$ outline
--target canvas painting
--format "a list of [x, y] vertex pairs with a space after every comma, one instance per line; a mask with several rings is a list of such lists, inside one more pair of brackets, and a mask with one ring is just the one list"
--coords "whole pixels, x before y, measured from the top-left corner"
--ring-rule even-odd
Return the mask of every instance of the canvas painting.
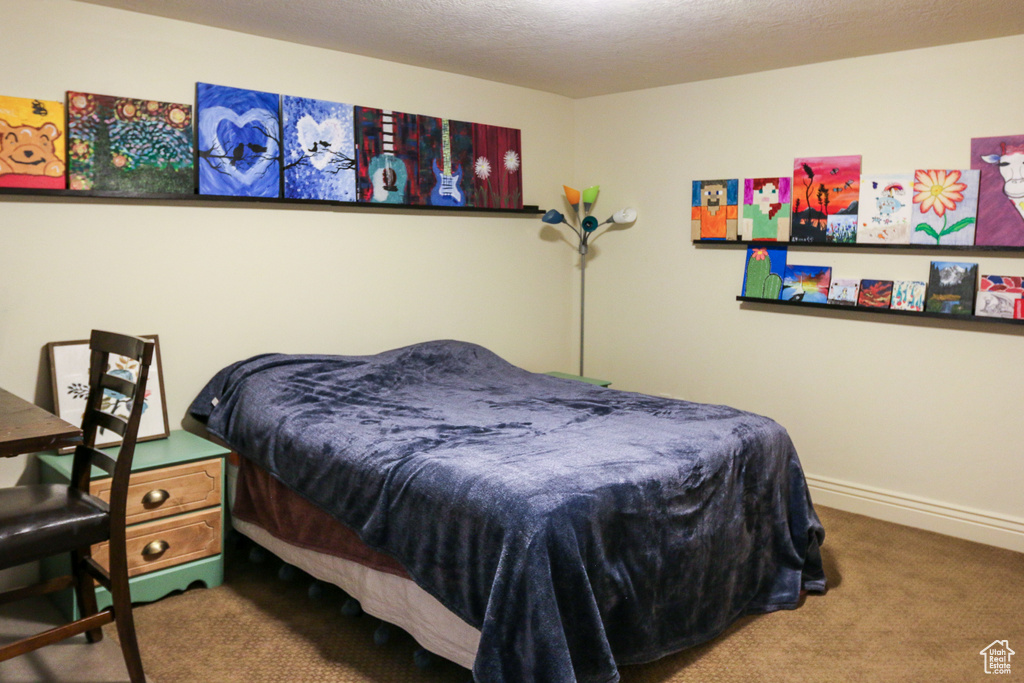
[[279, 107], [279, 96], [275, 94], [203, 83], [197, 83], [197, 158], [200, 194], [257, 197], [279, 197], [281, 181]]
[[858, 221], [856, 242], [874, 244], [908, 244], [910, 240], [910, 231], [913, 209], [912, 198], [913, 174], [897, 174], [867, 175], [861, 178], [858, 205]]
[[978, 188], [979, 170], [930, 169], [915, 171], [912, 202], [913, 207], [911, 243], [934, 245], [973, 245], [975, 241], [975, 226], [978, 203]]
[[[55, 412], [59, 417], [72, 424], [81, 425], [88, 395], [91, 353], [88, 340], [53, 342], [48, 344]], [[143, 411], [138, 433], [138, 441], [152, 440], [166, 437], [170, 434], [162, 378], [162, 367], [160, 363], [159, 340], [156, 335], [142, 335], [157, 342], [145, 392]], [[124, 395], [110, 389], [105, 389], [101, 407], [104, 412], [127, 418], [134, 404]], [[108, 373], [132, 381], [136, 380], [139, 366], [136, 360], [110, 354]], [[119, 444], [122, 438], [115, 432], [101, 430], [96, 441], [97, 447], [108, 447]]]
[[424, 203], [420, 200], [418, 123], [416, 115], [357, 106], [354, 109], [355, 131], [355, 141], [357, 153], [357, 194], [359, 202], [415, 205]]
[[789, 241], [790, 223], [791, 180], [787, 177], [779, 178], [767, 178], [745, 179], [744, 184], [744, 197], [740, 236], [746, 240]]
[[846, 239], [849, 228], [849, 217], [856, 217], [858, 213], [859, 188], [861, 161], [859, 154], [850, 156], [797, 158], [794, 163], [792, 213], [793, 220], [791, 242], [828, 242], [829, 224], [834, 224], [833, 233]]
[[930, 265], [930, 274], [925, 309], [926, 311], [954, 315], [972, 315], [974, 306], [978, 268], [976, 263], [968, 263], [933, 261]]
[[69, 161], [68, 166], [69, 188], [75, 190], [102, 190], [128, 194], [161, 193], [193, 194], [192, 105], [68, 91], [67, 95]]
[[519, 209], [523, 207], [522, 190], [521, 130], [474, 123], [472, 127], [472, 138], [473, 160], [469, 204], [477, 207]]
[[863, 307], [890, 309], [894, 282], [885, 280], [874, 280], [864, 279], [861, 282], [859, 295], [857, 305]]
[[356, 170], [353, 115], [353, 105], [284, 95], [282, 102], [284, 196], [288, 198], [343, 201], [356, 202]]
[[980, 172], [975, 244], [989, 246], [1024, 246], [1024, 135], [998, 137], [974, 138], [971, 143], [971, 168]]
[[743, 296], [757, 298], [778, 300], [782, 290], [782, 284], [786, 269], [787, 247], [771, 247], [749, 246], [747, 252], [743, 288]]
[[419, 168], [420, 195], [428, 205], [457, 207], [468, 206], [468, 195], [473, 186], [473, 131], [470, 123], [419, 115]]
[[736, 240], [738, 233], [738, 179], [713, 180], [693, 181], [691, 220], [691, 236], [693, 240], [706, 239]]
[[41, 189], [65, 189], [66, 147], [64, 105], [58, 102], [12, 97], [0, 96], [0, 187], [36, 188]]
[[830, 282], [828, 300], [828, 304], [853, 306], [857, 304], [858, 300], [858, 294], [860, 287], [860, 281], [855, 279], [835, 279]]
[[804, 303], [827, 303], [827, 297], [829, 292], [831, 275], [831, 267], [793, 265], [787, 265], [780, 299], [794, 301], [800, 301]]
[[982, 275], [975, 308], [975, 316], [1011, 318], [1020, 317], [1015, 311], [1019, 308], [1018, 303], [1024, 296], [1024, 289], [1022, 289], [1022, 277], [1016, 276]]
[[919, 312], [924, 310], [926, 290], [926, 283], [919, 281], [899, 280], [894, 282], [892, 293], [891, 308], [895, 310], [915, 311]]

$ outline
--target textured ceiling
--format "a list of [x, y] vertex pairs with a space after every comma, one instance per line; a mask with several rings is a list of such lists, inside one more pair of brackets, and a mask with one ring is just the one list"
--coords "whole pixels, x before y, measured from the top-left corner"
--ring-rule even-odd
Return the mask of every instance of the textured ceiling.
[[576, 98], [620, 92], [852, 57], [1024, 33], [1024, 4], [1019, 0], [172, 0], [78, 0], [257, 35], [513, 84]]

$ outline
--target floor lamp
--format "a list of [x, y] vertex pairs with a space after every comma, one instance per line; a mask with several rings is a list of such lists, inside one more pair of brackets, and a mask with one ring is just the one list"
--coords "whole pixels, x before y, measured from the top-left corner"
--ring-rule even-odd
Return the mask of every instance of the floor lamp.
[[[584, 342], [585, 328], [584, 324], [585, 304], [585, 275], [589, 241], [600, 227], [611, 224], [621, 225], [635, 222], [637, 214], [634, 208], [623, 208], [601, 223], [590, 214], [599, 192], [599, 186], [593, 186], [581, 192], [567, 186], [563, 186], [566, 198], [573, 209], [576, 225], [569, 222], [563, 214], [553, 208], [545, 213], [541, 220], [547, 224], [554, 225], [567, 224], [578, 237], [578, 252], [580, 256], [581, 287], [580, 324], [579, 376], [584, 376]], [[581, 203], [583, 210], [582, 218], [580, 213]]]

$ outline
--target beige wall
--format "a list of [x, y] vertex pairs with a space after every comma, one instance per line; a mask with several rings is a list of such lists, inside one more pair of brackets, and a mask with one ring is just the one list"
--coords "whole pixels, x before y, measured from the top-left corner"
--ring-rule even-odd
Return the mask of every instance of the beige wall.
[[[517, 364], [539, 371], [571, 368], [571, 249], [542, 239], [539, 218], [391, 212], [245, 208], [190, 204], [145, 206], [129, 203], [68, 203], [0, 199], [0, 386], [45, 404], [50, 400], [41, 350], [48, 341], [85, 338], [93, 327], [160, 335], [170, 424], [177, 429], [193, 397], [218, 368], [262, 351], [368, 353], [435, 338], [457, 338], [483, 344]], [[552, 204], [563, 181], [571, 176], [572, 102], [566, 98], [480, 80], [62, 0], [0, 0], [3, 28], [0, 59], [5, 65], [0, 94], [62, 101], [66, 89], [192, 103], [197, 81], [521, 128], [526, 204]], [[0, 486], [33, 476], [25, 457], [0, 462]]]
[[[587, 374], [611, 379], [622, 388], [735, 406], [769, 415], [786, 426], [797, 445], [817, 501], [1024, 550], [1024, 471], [1021, 444], [1024, 327], [908, 322], [877, 316], [798, 312], [738, 304], [746, 252], [740, 248], [695, 248], [689, 238], [690, 183], [693, 179], [790, 175], [794, 157], [862, 154], [864, 174], [934, 167], [968, 167], [971, 137], [1024, 133], [1024, 35], [1011, 38], [849, 60], [576, 101], [576, 168], [580, 185], [602, 184], [601, 205], [609, 209], [633, 203], [640, 216], [635, 228], [603, 238], [587, 272]], [[927, 278], [930, 259], [978, 261], [982, 273], [1024, 275], [1024, 259], [1016, 255], [838, 252], [794, 248], [788, 262], [832, 266], [834, 277]]]

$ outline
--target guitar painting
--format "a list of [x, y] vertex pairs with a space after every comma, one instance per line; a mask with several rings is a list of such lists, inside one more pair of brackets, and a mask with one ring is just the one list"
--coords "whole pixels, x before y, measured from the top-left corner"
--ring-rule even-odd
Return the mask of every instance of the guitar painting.
[[436, 157], [432, 162], [432, 169], [435, 180], [435, 184], [431, 194], [431, 204], [438, 206], [465, 206], [465, 197], [460, 188], [462, 174], [460, 169], [457, 173], [452, 172], [450, 129], [448, 119], [442, 119], [442, 128], [443, 169], [439, 168]]
[[357, 194], [359, 202], [395, 204], [418, 204], [420, 193], [417, 177], [419, 166], [419, 147], [418, 116], [387, 110], [356, 106], [354, 110], [355, 132], [355, 143], [357, 154]]

